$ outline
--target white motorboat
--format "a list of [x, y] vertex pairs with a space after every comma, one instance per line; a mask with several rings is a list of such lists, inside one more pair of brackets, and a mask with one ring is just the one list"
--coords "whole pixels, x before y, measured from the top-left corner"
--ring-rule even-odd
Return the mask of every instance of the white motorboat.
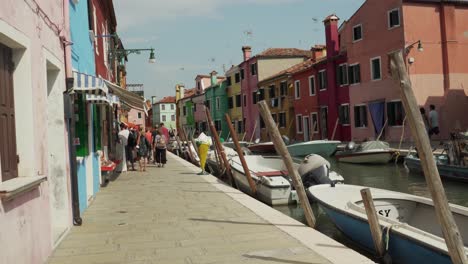
[[[447, 248], [434, 208], [434, 204], [431, 199], [403, 193], [374, 188], [370, 188], [376, 210], [378, 214], [380, 226], [386, 235], [388, 246], [388, 253], [394, 263], [452, 263], [448, 254]], [[325, 184], [309, 187], [307, 191], [309, 196], [318, 202], [338, 228], [347, 236], [371, 252], [375, 251], [366, 214], [360, 192], [365, 187], [345, 184], [333, 186]], [[464, 242], [466, 253], [468, 241], [468, 208], [456, 205], [450, 204], [450, 209], [453, 214]]]
[[394, 154], [394, 150], [390, 149], [389, 144], [385, 142], [379, 141], [368, 141], [364, 142], [357, 147], [355, 147], [354, 142], [348, 143], [345, 150], [334, 154], [338, 161], [342, 162], [360, 164], [386, 164], [392, 159]]
[[312, 140], [314, 141], [302, 142], [293, 144], [286, 147], [292, 156], [301, 157], [306, 156], [310, 154], [317, 154], [321, 155], [325, 157], [331, 156], [336, 150], [341, 141], [321, 140]]

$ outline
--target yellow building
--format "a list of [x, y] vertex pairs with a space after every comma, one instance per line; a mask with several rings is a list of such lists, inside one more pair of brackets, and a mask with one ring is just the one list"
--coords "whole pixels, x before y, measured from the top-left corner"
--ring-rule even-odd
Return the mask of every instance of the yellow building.
[[238, 66], [233, 66], [226, 72], [227, 84], [227, 91], [228, 109], [228, 113], [240, 139], [244, 138], [243, 137], [244, 131], [244, 122], [242, 112], [242, 105], [244, 98], [242, 98], [241, 87], [241, 82], [240, 71]]

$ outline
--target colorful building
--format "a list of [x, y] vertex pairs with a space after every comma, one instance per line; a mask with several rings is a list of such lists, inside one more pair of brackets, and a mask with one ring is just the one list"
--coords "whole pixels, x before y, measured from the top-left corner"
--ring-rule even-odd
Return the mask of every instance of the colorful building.
[[[72, 78], [71, 53], [67, 43], [71, 43], [69, 32], [69, 1], [26, 1], [4, 0], [0, 13], [0, 84], [0, 135], [0, 231], [1, 235], [0, 244], [0, 263], [44, 263], [62, 237], [67, 233], [72, 224], [72, 209], [69, 148], [72, 144], [69, 140], [72, 113], [64, 110], [64, 97], [69, 98], [64, 92], [71, 88], [70, 82], [66, 85], [65, 78]], [[53, 25], [61, 25], [59, 29]]]
[[223, 80], [222, 77], [218, 77], [216, 71], [212, 71], [210, 75], [211, 79], [211, 86], [205, 89], [205, 104], [210, 112], [213, 121], [216, 129], [220, 138], [227, 139], [227, 136], [230, 134], [225, 117], [225, 113], [227, 113], [228, 109], [228, 102], [227, 95], [226, 82], [219, 80]]
[[289, 48], [270, 48], [253, 57], [251, 55], [251, 47], [247, 46], [242, 47], [244, 61], [238, 65], [240, 71], [241, 87], [243, 103], [242, 105], [246, 136], [247, 139], [260, 137], [260, 125], [259, 112], [256, 103], [258, 88], [257, 89], [258, 82], [279, 72], [301, 62], [302, 62], [311, 56], [311, 51]]
[[[390, 76], [388, 68], [388, 53], [398, 50], [405, 50], [404, 56], [416, 98], [419, 105], [429, 111], [429, 105], [434, 104], [438, 112], [441, 133], [436, 139], [447, 139], [451, 131], [468, 128], [468, 119], [464, 116], [468, 109], [466, 98], [468, 91], [468, 64], [466, 58], [468, 51], [468, 40], [466, 36], [468, 21], [468, 3], [464, 1], [435, 1], [423, 0], [415, 2], [406, 0], [372, 1], [367, 0], [340, 29], [341, 49], [347, 52], [350, 89], [352, 139], [359, 141], [368, 138], [375, 138], [383, 129], [383, 138], [388, 141], [399, 141], [403, 130], [404, 110], [401, 103], [399, 86]], [[406, 123], [406, 138], [411, 136]]]
[[153, 106], [154, 113], [153, 114], [153, 123], [156, 124], [164, 123], [166, 128], [171, 129], [175, 129], [176, 127], [176, 98], [173, 96], [168, 96], [170, 97], [165, 97], [161, 100], [155, 103]]
[[242, 94], [240, 82], [240, 72], [238, 66], [232, 66], [226, 73], [227, 98], [228, 110], [229, 115], [234, 128], [238, 134], [241, 139], [244, 134], [243, 118], [242, 111]]

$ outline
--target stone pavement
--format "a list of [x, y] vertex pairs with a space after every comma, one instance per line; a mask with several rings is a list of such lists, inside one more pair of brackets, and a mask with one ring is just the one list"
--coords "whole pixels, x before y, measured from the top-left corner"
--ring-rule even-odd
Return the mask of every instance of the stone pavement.
[[[168, 153], [169, 161], [165, 168], [149, 167], [146, 172], [130, 172], [122, 174], [99, 192], [94, 202], [83, 215], [83, 226], [73, 227], [49, 259], [49, 264], [85, 263], [134, 264], [167, 263], [176, 264], [221, 263], [332, 263], [334, 259], [342, 259], [334, 263], [367, 263], [364, 257], [333, 241], [329, 241], [320, 234], [316, 241], [326, 245], [322, 254], [335, 255], [329, 252], [344, 252], [341, 257], [320, 255], [290, 234], [306, 234], [310, 232], [318, 233], [294, 220], [282, 226], [270, 222], [259, 216], [253, 208], [257, 207], [277, 220], [286, 216], [244, 194], [225, 185], [212, 176], [197, 176], [198, 168]], [[308, 235], [304, 241], [314, 236]]]

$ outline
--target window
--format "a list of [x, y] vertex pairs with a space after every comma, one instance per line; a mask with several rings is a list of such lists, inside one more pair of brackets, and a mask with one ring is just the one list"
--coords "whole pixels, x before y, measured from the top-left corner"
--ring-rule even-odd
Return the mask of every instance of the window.
[[202, 89], [201, 83], [199, 80], [197, 83], [197, 89], [200, 90]]
[[269, 88], [269, 97], [271, 98], [275, 98], [276, 96], [276, 91], [275, 93], [276, 88], [275, 90], [275, 85], [271, 85]]
[[260, 115], [260, 128], [262, 129], [266, 127], [265, 123], [262, 117]]
[[245, 108], [247, 104], [247, 95], [244, 95], [243, 98], [243, 104]]
[[[97, 21], [96, 10], [95, 6], [93, 4], [93, 26], [94, 34], [97, 35], [98, 35], [97, 25]], [[96, 54], [100, 55], [99, 54], [98, 41], [98, 38], [96, 37], [94, 37], [95, 50]]]
[[166, 120], [166, 115], [162, 115], [162, 121], [165, 122]]
[[362, 35], [362, 25], [360, 24], [353, 27], [353, 41], [355, 42], [361, 40], [363, 36]]
[[296, 118], [296, 129], [297, 133], [303, 133], [303, 124], [302, 115], [297, 115]]
[[338, 66], [338, 77], [337, 75], [338, 80], [338, 84], [341, 86], [348, 85], [348, 65], [346, 64], [342, 64]]
[[243, 127], [243, 122], [239, 120], [237, 123], [237, 133], [240, 133], [238, 134], [242, 133], [243, 129], [242, 125]]
[[355, 127], [367, 127], [367, 106], [365, 105], [358, 105], [354, 107], [354, 111]]
[[235, 75], [235, 83], [239, 83], [240, 81], [240, 75], [241, 74], [237, 73]]
[[388, 15], [389, 29], [391, 29], [395, 27], [399, 27], [400, 26], [400, 22], [399, 9], [397, 8], [398, 9], [394, 9], [388, 12]]
[[316, 94], [315, 85], [315, 76], [310, 76], [309, 79], [309, 95], [312, 96]]
[[209, 109], [211, 109], [211, 104], [210, 100], [206, 100], [205, 102], [205, 106]]
[[174, 110], [175, 106], [174, 104], [171, 104], [171, 110]]
[[381, 80], [381, 61], [380, 57], [376, 57], [371, 59], [371, 79], [374, 80]]
[[327, 79], [326, 70], [320, 70], [318, 74], [319, 90], [322, 91], [327, 89], [327, 84], [328, 86]]
[[280, 96], [287, 96], [287, 82], [285, 81], [283, 82], [281, 82], [280, 85]]
[[295, 82], [295, 99], [300, 99], [300, 81], [298, 80], [296, 81]]
[[165, 110], [165, 105], [163, 103], [161, 106], [161, 110]]
[[[253, 104], [256, 104], [257, 102], [258, 97], [257, 92], [253, 92], [252, 95]], [[244, 105], [245, 107], [245, 104]]]
[[348, 69], [349, 75], [348, 73], [349, 80], [349, 84], [355, 84], [360, 83], [360, 66], [359, 64], [355, 64], [353, 65], [349, 65]]
[[253, 64], [251, 64], [250, 67], [250, 71], [252, 76], [255, 75], [257, 75], [257, 64], [255, 63]]
[[239, 94], [240, 95], [236, 95], [235, 99], [235, 103], [236, 107], [241, 107], [242, 103], [241, 105], [241, 95]]
[[232, 84], [232, 77], [230, 76], [228, 77], [227, 78], [227, 86], [231, 86]]
[[195, 112], [197, 108], [197, 103], [194, 103], [193, 106], [193, 111], [195, 114]]
[[276, 113], [272, 113], [271, 115], [273, 120], [274, 120], [275, 123], [277, 123], [277, 114]]
[[142, 117], [142, 113], [140, 112], [138, 112], [138, 118], [141, 119]]
[[215, 127], [216, 131], [221, 131], [222, 130], [221, 121], [222, 120], [215, 120]]
[[387, 103], [387, 113], [388, 125], [391, 126], [401, 126], [403, 125], [404, 113], [404, 109], [401, 101], [393, 101]]
[[316, 112], [312, 113], [311, 112], [312, 127], [313, 127], [312, 129], [314, 133], [318, 133], [319, 131], [318, 117], [318, 113]]
[[234, 104], [233, 101], [233, 97], [228, 97], [228, 109], [232, 109]]
[[175, 115], [171, 115], [171, 121], [177, 121], [175, 119]]
[[349, 104], [343, 104], [339, 106], [339, 116], [340, 124], [343, 125], [348, 125], [350, 124], [349, 115]]
[[286, 127], [286, 113], [284, 112], [279, 113], [279, 117], [278, 115], [279, 119], [278, 121], [279, 123], [279, 127], [283, 128]]
[[245, 74], [244, 69], [241, 69], [240, 74], [241, 79], [244, 80], [245, 78]]
[[220, 99], [218, 96], [216, 99], [216, 110], [220, 110], [220, 106], [221, 108], [220, 103]]

